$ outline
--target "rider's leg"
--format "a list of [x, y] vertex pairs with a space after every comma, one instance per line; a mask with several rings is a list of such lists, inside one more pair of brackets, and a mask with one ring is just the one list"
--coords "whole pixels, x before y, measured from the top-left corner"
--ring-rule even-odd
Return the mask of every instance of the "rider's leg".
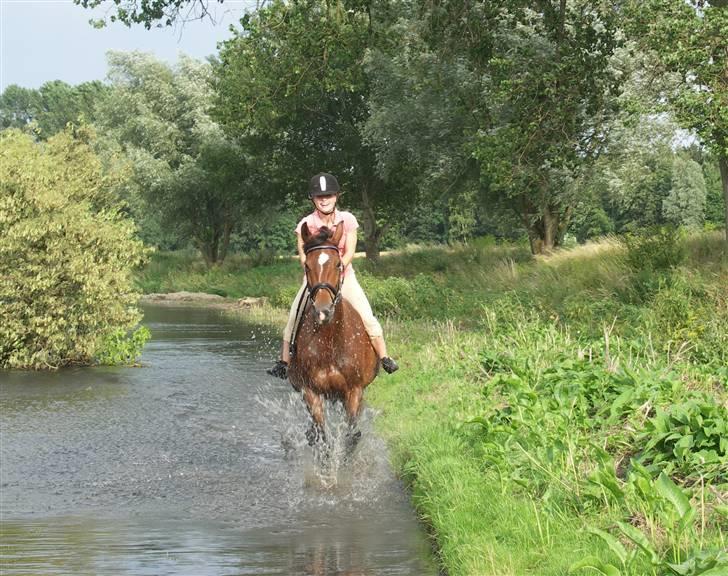
[[377, 336], [375, 337], [370, 337], [372, 345], [376, 352], [379, 358], [383, 358], [388, 356], [386, 345], [383, 336]]
[[280, 357], [283, 362], [289, 363], [290, 359], [290, 342], [284, 339], [282, 342], [281, 351]]
[[355, 275], [351, 274], [345, 278], [342, 287], [342, 294], [352, 306], [359, 314], [371, 339], [372, 345], [382, 363], [382, 367], [389, 373], [396, 371], [398, 368], [397, 363], [389, 357], [381, 326], [379, 322], [374, 315], [367, 298], [363, 290], [356, 279]]
[[281, 360], [288, 362], [290, 359], [290, 344], [297, 319], [297, 312], [299, 312], [299, 303], [305, 292], [306, 288], [306, 280], [304, 276], [303, 282], [296, 296], [293, 301], [290, 309], [287, 323], [284, 330], [282, 347], [281, 348]]
[[287, 324], [284, 331], [280, 360], [270, 369], [266, 370], [268, 374], [284, 379], [287, 377], [287, 367], [290, 360], [290, 343], [297, 318], [297, 313], [299, 309], [299, 301], [304, 295], [306, 287], [305, 277], [303, 283], [293, 302], [290, 310]]
[[[383, 333], [381, 325], [374, 315], [369, 302], [363, 290], [359, 284], [354, 273], [346, 276], [342, 285], [342, 295], [352, 306], [359, 314], [375, 349], [380, 357], [386, 356], [386, 345], [384, 343]], [[385, 353], [380, 355], [380, 351]]]

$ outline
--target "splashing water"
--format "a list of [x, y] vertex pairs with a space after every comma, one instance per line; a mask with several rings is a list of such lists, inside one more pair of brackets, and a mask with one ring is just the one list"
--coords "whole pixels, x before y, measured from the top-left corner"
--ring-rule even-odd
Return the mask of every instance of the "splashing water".
[[301, 394], [293, 391], [284, 396], [272, 397], [267, 389], [260, 387], [254, 396], [255, 401], [263, 407], [285, 458], [296, 465], [300, 474], [301, 489], [308, 492], [307, 496], [339, 502], [356, 502], [376, 500], [393, 480], [388, 467], [387, 452], [383, 441], [375, 435], [373, 423], [376, 413], [365, 406], [354, 429], [349, 426], [346, 412], [341, 402], [325, 402], [324, 440], [317, 442], [313, 447], [309, 446], [305, 433], [311, 425], [311, 420]]

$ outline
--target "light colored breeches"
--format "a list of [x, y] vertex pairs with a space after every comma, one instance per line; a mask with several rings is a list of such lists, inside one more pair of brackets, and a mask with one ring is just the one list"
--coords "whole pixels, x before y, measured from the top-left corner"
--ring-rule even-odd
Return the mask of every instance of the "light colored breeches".
[[[370, 338], [381, 337], [383, 334], [381, 326], [379, 322], [374, 315], [367, 298], [364, 292], [358, 282], [355, 275], [351, 274], [345, 278], [342, 287], [342, 297], [346, 299], [359, 314], [364, 324], [366, 330]], [[304, 296], [307, 286], [305, 276], [303, 282], [296, 296], [291, 307], [287, 324], [285, 328], [283, 337], [284, 341], [290, 342], [295, 325], [296, 319], [296, 313], [298, 309], [300, 299]]]

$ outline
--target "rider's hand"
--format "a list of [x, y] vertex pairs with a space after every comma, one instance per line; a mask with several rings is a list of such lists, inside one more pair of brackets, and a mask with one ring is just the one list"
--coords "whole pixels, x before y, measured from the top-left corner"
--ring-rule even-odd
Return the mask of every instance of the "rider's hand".
[[305, 254], [304, 256], [299, 256], [299, 259], [302, 266], [303, 267], [305, 268], [306, 260]]

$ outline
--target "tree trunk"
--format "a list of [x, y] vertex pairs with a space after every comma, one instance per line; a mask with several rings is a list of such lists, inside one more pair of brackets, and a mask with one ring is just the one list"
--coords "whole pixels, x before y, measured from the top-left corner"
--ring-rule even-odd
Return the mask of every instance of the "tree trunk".
[[225, 260], [228, 250], [230, 241], [230, 237], [232, 228], [232, 223], [227, 219], [224, 224], [222, 242], [220, 249], [219, 256], [219, 261], [221, 264]]
[[555, 246], [558, 230], [559, 215], [558, 212], [552, 212], [551, 207], [546, 207], [543, 212], [543, 252], [551, 252]]
[[573, 210], [571, 206], [567, 207], [563, 214], [554, 206], [543, 207], [541, 216], [528, 224], [527, 228], [531, 250], [534, 255], [541, 254], [546, 254], [550, 252], [555, 248], [561, 245], [569, 223]]
[[719, 159], [719, 164], [724, 198], [725, 222], [725, 235], [726, 241], [728, 244], [728, 157], [722, 154]]
[[210, 267], [218, 263], [218, 255], [220, 234], [214, 231], [212, 238], [208, 241], [201, 238], [196, 238], [195, 243], [202, 254], [207, 266]]
[[557, 244], [559, 233], [559, 213], [550, 207], [546, 207], [542, 209], [541, 216], [531, 222], [528, 226], [528, 233], [531, 250], [534, 255], [550, 253]]
[[539, 234], [534, 233], [530, 228], [528, 232], [529, 237], [530, 247], [533, 255], [543, 254], [543, 241]]

